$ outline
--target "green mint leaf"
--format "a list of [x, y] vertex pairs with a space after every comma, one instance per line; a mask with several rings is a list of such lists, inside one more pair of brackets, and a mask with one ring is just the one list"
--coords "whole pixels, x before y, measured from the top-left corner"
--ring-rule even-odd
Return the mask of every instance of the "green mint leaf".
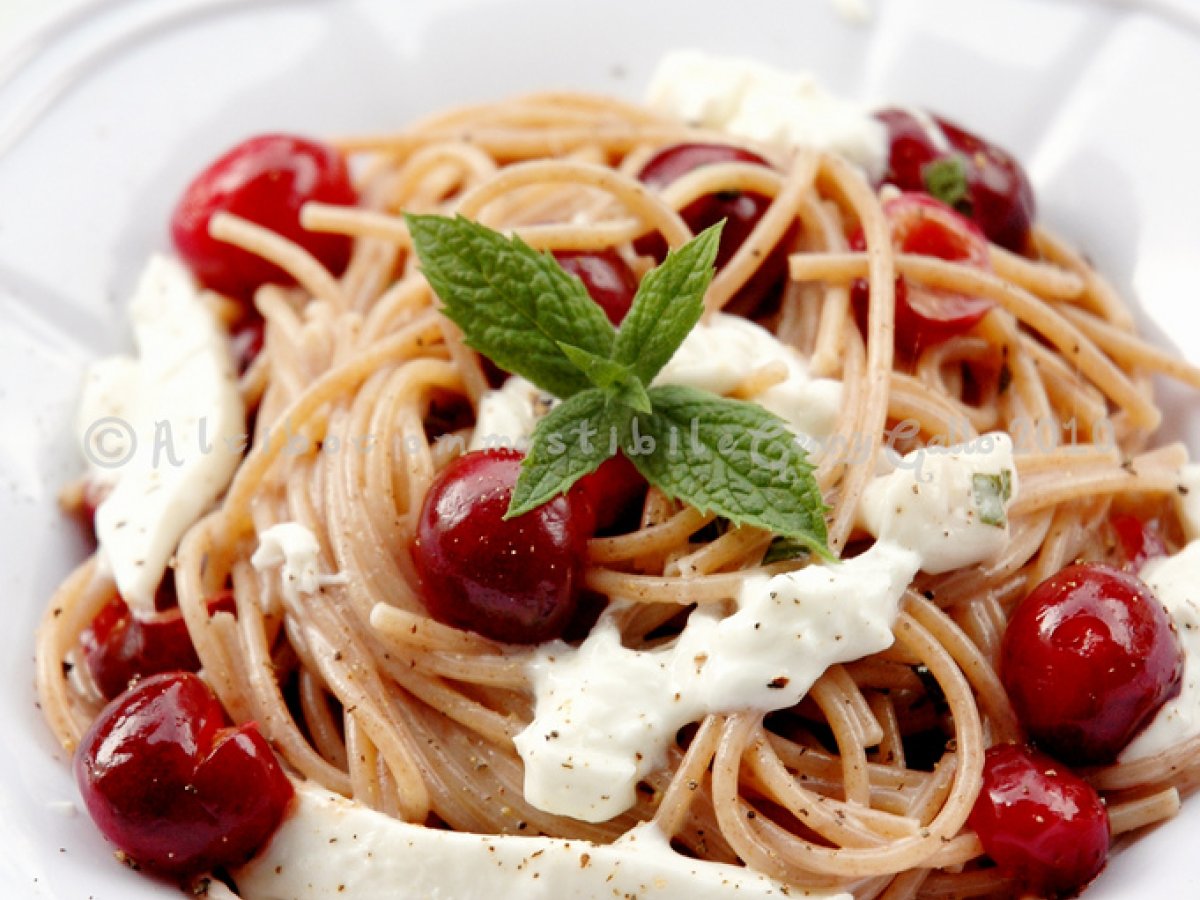
[[462, 329], [467, 343], [505, 369], [519, 374], [562, 399], [590, 388], [590, 381], [560, 350], [560, 341], [602, 357], [610, 357], [616, 333], [601, 309], [589, 296], [581, 281], [565, 272], [549, 254], [539, 254], [517, 237], [510, 238], [464, 218], [406, 214], [406, 219], [423, 272], [444, 305], [445, 314]]
[[1003, 528], [1007, 523], [1005, 503], [1012, 497], [1012, 471], [1004, 468], [997, 474], [977, 473], [972, 476], [973, 501], [979, 515], [980, 523]]
[[620, 445], [645, 478], [665, 492], [703, 511], [712, 511], [736, 524], [757, 527], [797, 541], [825, 560], [834, 558], [828, 548], [824, 504], [808, 458], [782, 420], [753, 403], [720, 398], [706, 392], [682, 386], [659, 386], [648, 390], [654, 412], [632, 416], [625, 425]]
[[616, 361], [630, 366], [644, 384], [649, 384], [675, 352], [702, 316], [704, 295], [711, 282], [723, 221], [707, 229], [677, 250], [670, 252], [662, 264], [645, 275], [640, 284], [631, 308], [622, 322], [616, 338], [612, 356]]
[[773, 540], [767, 550], [762, 561], [762, 565], [768, 565], [773, 563], [809, 557], [811, 553], [808, 547], [795, 539], [779, 537]]
[[966, 170], [963, 160], [958, 155], [952, 155], [931, 162], [922, 167], [921, 175], [929, 194], [949, 206], [962, 210], [961, 204], [968, 203], [969, 187]]
[[614, 435], [619, 435], [620, 423], [629, 415], [612, 410], [609, 400], [601, 390], [593, 388], [576, 394], [559, 404], [540, 420], [533, 433], [530, 449], [525, 458], [505, 518], [519, 516], [566, 492], [577, 480], [593, 471], [619, 449]]
[[651, 411], [651, 406], [644, 384], [632, 371], [630, 367], [607, 358], [598, 356], [582, 349], [560, 342], [559, 347], [571, 362], [575, 364], [593, 384], [611, 398], [637, 411], [647, 413]]

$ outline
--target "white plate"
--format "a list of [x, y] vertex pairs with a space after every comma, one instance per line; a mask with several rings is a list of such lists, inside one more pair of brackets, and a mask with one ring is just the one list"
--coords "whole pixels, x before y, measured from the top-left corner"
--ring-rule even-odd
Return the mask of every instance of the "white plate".
[[[54, 509], [56, 488], [81, 469], [67, 429], [84, 361], [128, 342], [120, 310], [146, 254], [165, 245], [166, 216], [183, 183], [206, 160], [249, 133], [278, 129], [320, 134], [388, 129], [444, 106], [548, 87], [577, 87], [637, 97], [661, 51], [693, 46], [817, 71], [833, 88], [851, 95], [925, 105], [974, 126], [1023, 157], [1037, 185], [1043, 219], [1086, 249], [1123, 292], [1136, 296], [1151, 332], [1171, 335], [1190, 358], [1200, 359], [1196, 287], [1200, 282], [1200, 166], [1195, 157], [1200, 137], [1192, 99], [1200, 85], [1200, 28], [1184, 0], [1162, 0], [1149, 12], [1127, 3], [871, 0], [876, 20], [859, 28], [837, 15], [833, 3], [610, 0], [604, 4], [537, 0], [315, 0], [272, 2], [110, 0], [0, 57], [0, 396], [5, 430], [0, 446], [0, 560], [7, 620], [0, 634], [0, 882], [4, 896], [135, 900], [176, 894], [118, 866], [84, 815], [64, 816], [61, 803], [77, 799], [66, 767], [36, 711], [32, 686], [32, 633], [47, 595], [83, 550], [78, 537]], [[1200, 829], [1200, 801], [1116, 858], [1087, 898], [1194, 896], [1200, 868], [1189, 835]], [[1200, 448], [1200, 418], [1194, 402], [1171, 417], [1171, 431]]]

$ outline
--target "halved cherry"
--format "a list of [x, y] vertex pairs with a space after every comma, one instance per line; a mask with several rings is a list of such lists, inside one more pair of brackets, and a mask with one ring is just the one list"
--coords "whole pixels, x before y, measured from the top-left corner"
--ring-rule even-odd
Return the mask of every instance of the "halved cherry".
[[1035, 212], [1035, 199], [1029, 179], [1016, 159], [1002, 148], [943, 118], [916, 114], [908, 110], [891, 108], [878, 111], [875, 116], [887, 127], [889, 142], [888, 170], [883, 180], [907, 191], [925, 191], [950, 202], [961, 212], [971, 218], [991, 241], [1018, 253], [1026, 247]]
[[1110, 763], [1129, 742], [1180, 689], [1184, 659], [1168, 613], [1146, 585], [1131, 574], [1096, 562], [1070, 565], [1036, 586], [1009, 621], [1001, 646], [1001, 677], [1019, 718], [1037, 744], [1066, 762], [1085, 765]]
[[1123, 568], [1136, 574], [1145, 563], [1151, 559], [1167, 555], [1167, 549], [1155, 522], [1147, 521], [1129, 513], [1115, 513], [1110, 516], [1108, 523], [1116, 538], [1118, 551], [1123, 562]]
[[254, 724], [228, 728], [222, 708], [211, 690], [198, 676], [188, 673], [164, 673], [145, 679], [110, 703], [98, 716], [81, 741], [74, 760], [75, 777], [89, 813], [103, 834], [130, 858], [147, 869], [183, 878], [221, 866], [237, 865], [249, 859], [275, 832], [293, 795], [294, 790], [265, 739]]
[[986, 753], [982, 788], [967, 822], [976, 831], [985, 851], [1003, 873], [1015, 879], [1022, 888], [1041, 898], [1073, 897], [1098, 875], [1106, 862], [1110, 841], [1110, 830], [1106, 808], [1096, 791], [1062, 764], [1035, 751], [1008, 744], [991, 747]]
[[[694, 234], [720, 221], [725, 220], [715, 264], [718, 269], [725, 265], [751, 233], [770, 205], [771, 198], [754, 192], [723, 191], [698, 197], [679, 212]], [[700, 167], [725, 162], [740, 162], [769, 167], [769, 163], [757, 153], [736, 146], [713, 143], [685, 143], [665, 147], [649, 159], [639, 173], [639, 180], [653, 188], [660, 189]], [[777, 289], [787, 270], [787, 252], [795, 232], [794, 225], [770, 252], [731, 302], [742, 308], [752, 308]], [[661, 235], [656, 232], [638, 239], [634, 245], [636, 251], [660, 261], [666, 256], [666, 244]]]
[[473, 451], [451, 462], [435, 479], [424, 500], [412, 550], [425, 606], [435, 619], [504, 642], [532, 644], [560, 636], [573, 615], [582, 585], [582, 567], [594, 514], [575, 500], [562, 495], [523, 515], [504, 519], [524, 455], [511, 449]]
[[[899, 252], [933, 257], [962, 263], [985, 270], [990, 269], [988, 245], [978, 228], [946, 205], [926, 195], [914, 193], [906, 193], [886, 201], [883, 206], [891, 228], [893, 245]], [[897, 348], [911, 355], [970, 330], [995, 306], [992, 301], [948, 291], [928, 288], [898, 276], [896, 280], [895, 335]], [[868, 284], [860, 278], [852, 286], [852, 299], [857, 309], [864, 309], [868, 299]], [[860, 229], [850, 239], [851, 249], [863, 250], [867, 245]]]
[[186, 188], [170, 220], [172, 237], [179, 254], [204, 286], [238, 299], [247, 300], [262, 283], [294, 284], [289, 274], [260, 257], [209, 236], [208, 226], [217, 212], [229, 212], [263, 226], [302, 246], [337, 276], [347, 267], [353, 242], [345, 235], [311, 232], [300, 226], [300, 210], [309, 200], [350, 206], [358, 202], [344, 158], [333, 147], [297, 136], [282, 134], [269, 134], [248, 139], [228, 151], [200, 173]]
[[[151, 619], [136, 619], [119, 596], [102, 609], [81, 636], [84, 658], [93, 679], [104, 697], [109, 700], [122, 693], [136, 679], [168, 671], [197, 671], [201, 664], [196, 654], [180, 611], [167, 602]], [[209, 615], [219, 611], [235, 613], [236, 605], [232, 591], [222, 591], [207, 601]]]

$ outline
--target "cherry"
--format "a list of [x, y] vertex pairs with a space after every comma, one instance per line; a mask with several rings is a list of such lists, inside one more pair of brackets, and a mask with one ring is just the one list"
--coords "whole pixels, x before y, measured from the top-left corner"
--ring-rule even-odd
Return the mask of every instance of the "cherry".
[[1035, 212], [1035, 199], [1029, 179], [1016, 159], [1006, 151], [953, 123], [940, 117], [920, 117], [907, 110], [891, 108], [878, 111], [875, 116], [887, 127], [889, 142], [889, 161], [884, 180], [906, 191], [931, 191], [931, 184], [936, 184], [936, 163], [956, 161], [961, 166], [963, 178], [962, 194], [954, 206], [971, 218], [991, 241], [1018, 253], [1026, 247]]
[[352, 244], [347, 236], [306, 231], [300, 224], [300, 209], [309, 200], [351, 206], [358, 201], [343, 157], [332, 147], [292, 135], [268, 134], [243, 141], [207, 167], [186, 188], [172, 216], [171, 233], [178, 252], [204, 286], [247, 302], [255, 289], [264, 283], [294, 284], [288, 273], [259, 257], [209, 236], [209, 221], [217, 212], [226, 211], [264, 226], [307, 249], [336, 276], [348, 265]]
[[610, 248], [599, 251], [556, 251], [552, 254], [565, 271], [580, 278], [592, 299], [601, 307], [612, 324], [617, 327], [631, 308], [638, 284], [635, 274], [616, 251]]
[[1138, 572], [1148, 560], [1167, 555], [1166, 546], [1154, 522], [1147, 522], [1129, 513], [1113, 513], [1109, 519], [1109, 524], [1115, 535], [1119, 552], [1124, 562], [1123, 568], [1134, 573]]
[[1105, 864], [1110, 842], [1110, 830], [1106, 808], [1095, 790], [1067, 768], [1040, 753], [1010, 744], [990, 747], [985, 758], [982, 788], [967, 822], [977, 833], [987, 855], [996, 863], [1001, 872], [1016, 879], [1024, 889], [1046, 898], [1074, 896], [1096, 877]]
[[[160, 610], [153, 618], [142, 620], [134, 617], [122, 599], [118, 597], [102, 609], [81, 636], [84, 658], [92, 677], [103, 696], [108, 700], [118, 696], [136, 679], [168, 671], [198, 671], [201, 665], [194, 649], [179, 608]], [[235, 613], [236, 607], [233, 593], [224, 591], [207, 600], [209, 615], [220, 611]]]
[[1184, 657], [1167, 613], [1145, 584], [1135, 576], [1103, 564], [1083, 563], [1066, 567], [1037, 586], [1020, 605], [1009, 622], [1001, 647], [1001, 677], [1018, 716], [1035, 742], [1060, 759], [1077, 765], [1110, 763], [1167, 701], [1179, 693]]
[[[723, 191], [696, 198], [679, 212], [694, 234], [720, 221], [725, 220], [715, 264], [718, 270], [725, 265], [747, 238], [770, 205], [771, 198], [754, 192]], [[731, 145], [706, 143], [687, 143], [668, 146], [657, 152], [640, 170], [639, 179], [652, 188], [660, 189], [701, 166], [727, 162], [741, 162], [769, 167], [769, 163], [757, 153]], [[786, 274], [788, 249], [796, 226], [793, 225], [740, 290], [732, 302], [741, 307], [752, 308], [774, 291]], [[661, 235], [656, 232], [638, 239], [633, 245], [638, 253], [651, 256], [660, 262], [666, 256], [666, 244]]]
[[[990, 269], [987, 241], [977, 227], [946, 205], [924, 194], [906, 193], [886, 201], [883, 206], [891, 228], [893, 243], [897, 251], [966, 263], [982, 269]], [[992, 301], [914, 284], [899, 276], [896, 280], [895, 334], [897, 347], [913, 355], [971, 329], [994, 307]], [[867, 281], [859, 279], [852, 284], [852, 300], [858, 310], [865, 309], [869, 294]], [[867, 249], [861, 228], [850, 239], [851, 249]]]
[[560, 495], [524, 515], [504, 520], [524, 455], [511, 449], [473, 451], [451, 462], [435, 479], [428, 492], [421, 511], [413, 553], [423, 599], [430, 614], [439, 621], [501, 641], [526, 644], [537, 643], [560, 636], [573, 614], [582, 585], [582, 566], [593, 514], [578, 501]]
[[142, 867], [183, 878], [217, 867], [240, 864], [251, 857], [274, 833], [293, 795], [293, 787], [255, 724], [227, 728], [222, 709], [211, 689], [197, 676], [189, 673], [164, 673], [147, 678], [108, 704], [84, 735], [74, 760], [75, 776], [87, 809], [104, 836]]
[[597, 470], [581, 478], [572, 489], [572, 496], [582, 496], [592, 513], [594, 524], [589, 533], [606, 532], [618, 525], [635, 504], [643, 500], [648, 486], [646, 480], [627, 457], [620, 451], [599, 466]]

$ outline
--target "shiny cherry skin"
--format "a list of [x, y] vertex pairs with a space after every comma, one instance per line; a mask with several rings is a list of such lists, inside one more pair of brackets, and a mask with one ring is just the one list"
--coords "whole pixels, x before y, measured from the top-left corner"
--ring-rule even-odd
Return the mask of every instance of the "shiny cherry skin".
[[1167, 555], [1167, 549], [1154, 521], [1145, 521], [1134, 515], [1127, 513], [1113, 513], [1109, 519], [1109, 525], [1116, 539], [1116, 548], [1123, 564], [1121, 567], [1136, 574], [1147, 561]]
[[[141, 620], [134, 617], [122, 599], [117, 597], [100, 611], [81, 637], [84, 658], [91, 676], [105, 699], [113, 699], [127, 689], [136, 679], [168, 671], [198, 671], [201, 665], [190, 639], [181, 612], [176, 608], [160, 611], [151, 619]], [[232, 592], [224, 591], [207, 600], [209, 615], [219, 611], [235, 613], [236, 605]]]
[[1131, 574], [1103, 564], [1083, 563], [1066, 567], [1037, 586], [1019, 606], [1009, 622], [1001, 647], [1001, 677], [1018, 717], [1035, 743], [1057, 758], [1072, 764], [1091, 765], [1109, 763], [1150, 720], [1166, 701], [1179, 694], [1184, 657], [1168, 614], [1144, 583]]
[[[883, 207], [891, 228], [893, 244], [897, 251], [964, 263], [985, 270], [990, 269], [987, 240], [975, 226], [948, 206], [925, 194], [904, 193], [885, 202]], [[968, 331], [981, 321], [994, 306], [993, 301], [913, 284], [899, 275], [896, 280], [895, 337], [897, 348], [915, 356], [925, 349]], [[865, 309], [869, 293], [867, 282], [859, 278], [852, 286], [852, 300], [857, 309]], [[865, 250], [865, 241], [861, 229], [850, 238], [851, 249]]]
[[536, 644], [560, 636], [574, 612], [582, 584], [582, 569], [593, 516], [577, 499], [559, 496], [521, 516], [504, 520], [524, 455], [511, 449], [473, 451], [451, 462], [435, 479], [424, 500], [412, 553], [428, 613], [440, 621], [505, 643]]
[[1016, 880], [1023, 889], [1043, 898], [1073, 897], [1095, 878], [1106, 862], [1110, 841], [1110, 828], [1106, 808], [1096, 791], [1062, 764], [1036, 751], [1005, 743], [988, 749], [985, 759], [982, 788], [967, 822], [976, 831], [987, 855], [996, 863], [1001, 872]]
[[931, 115], [926, 121], [907, 110], [891, 108], [875, 113], [887, 129], [889, 146], [888, 168], [884, 181], [907, 191], [927, 191], [928, 165], [956, 156], [964, 167], [966, 194], [960, 206], [990, 240], [1018, 253], [1026, 247], [1036, 210], [1032, 187], [1021, 165], [1010, 153], [945, 119]]
[[288, 808], [294, 790], [269, 746], [254, 723], [228, 728], [221, 707], [211, 689], [194, 673], [164, 673], [147, 678], [108, 704], [88, 730], [75, 753], [74, 772], [88, 812], [106, 837], [141, 867], [182, 879], [219, 866], [237, 865], [249, 859], [271, 837]]
[[589, 295], [601, 308], [614, 326], [619, 326], [631, 307], [638, 285], [636, 275], [615, 250], [608, 248], [600, 251], [554, 251], [554, 257], [565, 271], [580, 278]]
[[599, 466], [597, 470], [581, 478], [571, 490], [572, 496], [582, 495], [592, 512], [594, 525], [589, 533], [608, 532], [621, 523], [637, 504], [639, 508], [648, 488], [648, 482], [623, 453], [619, 452]]
[[306, 231], [300, 224], [300, 210], [307, 201], [353, 206], [358, 200], [344, 159], [334, 148], [305, 138], [282, 134], [269, 134], [248, 139], [227, 152], [201, 172], [186, 188], [170, 220], [172, 237], [179, 254], [202, 285], [237, 299], [248, 300], [258, 286], [264, 283], [291, 284], [295, 282], [283, 270], [257, 256], [209, 236], [209, 222], [217, 212], [228, 212], [261, 225], [304, 247], [336, 276], [347, 267], [353, 242], [347, 236]]
[[[694, 234], [720, 221], [725, 220], [715, 264], [718, 270], [724, 266], [748, 237], [771, 203], [771, 198], [754, 192], [728, 191], [701, 196], [686, 206], [679, 212]], [[756, 153], [736, 146], [712, 143], [685, 143], [666, 147], [654, 154], [640, 170], [639, 179], [652, 188], [661, 189], [683, 176], [702, 166], [728, 162], [739, 162], [769, 167], [769, 163]], [[777, 287], [786, 273], [788, 248], [795, 229], [786, 233], [731, 302], [742, 308], [753, 308]], [[641, 238], [633, 244], [636, 251], [660, 261], [666, 256], [666, 245], [660, 234], [655, 233]]]

